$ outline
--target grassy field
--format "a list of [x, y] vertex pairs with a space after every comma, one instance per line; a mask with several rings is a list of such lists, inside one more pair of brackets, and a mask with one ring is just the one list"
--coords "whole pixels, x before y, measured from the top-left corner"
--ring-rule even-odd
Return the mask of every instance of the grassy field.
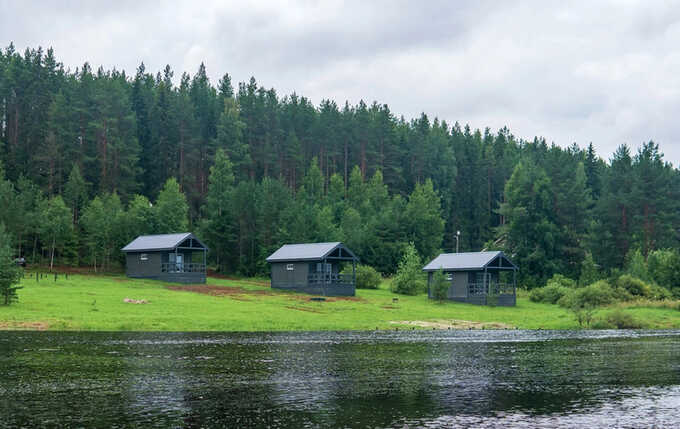
[[[517, 307], [487, 307], [448, 302], [441, 304], [428, 300], [425, 295], [411, 297], [392, 294], [385, 282], [379, 290], [357, 290], [357, 296], [349, 299], [331, 298], [324, 302], [312, 302], [309, 295], [272, 291], [264, 279], [231, 280], [210, 277], [206, 285], [185, 287], [151, 280], [134, 280], [121, 276], [70, 275], [67, 281], [62, 275], [55, 283], [53, 277], [36, 282], [34, 276], [23, 280], [24, 289], [19, 290], [20, 301], [10, 306], [0, 306], [0, 329], [100, 330], [105, 331], [282, 331], [305, 330], [353, 330], [431, 328], [491, 329], [496, 328], [543, 329], [572, 329], [579, 328], [570, 312], [554, 305], [532, 303], [525, 297], [519, 296]], [[619, 310], [633, 314], [650, 328], [680, 328], [680, 311], [672, 308], [631, 306]], [[126, 298], [134, 300], [147, 300], [146, 304], [125, 303]], [[613, 309], [599, 310], [600, 316]]]

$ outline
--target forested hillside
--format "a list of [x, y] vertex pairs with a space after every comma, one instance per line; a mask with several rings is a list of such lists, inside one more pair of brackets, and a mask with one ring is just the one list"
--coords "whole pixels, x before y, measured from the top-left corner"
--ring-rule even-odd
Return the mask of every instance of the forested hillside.
[[212, 263], [224, 271], [251, 275], [266, 272], [264, 258], [282, 243], [342, 240], [366, 262], [384, 273], [393, 272], [407, 242], [413, 242], [423, 259], [456, 247], [455, 232], [460, 231], [460, 251], [502, 248], [521, 266], [521, 279], [526, 286], [539, 285], [556, 272], [577, 279], [585, 268], [606, 272], [623, 268], [636, 254], [646, 258], [655, 251], [677, 262], [680, 234], [680, 173], [664, 160], [657, 144], [650, 141], [634, 152], [624, 145], [604, 160], [592, 147], [559, 147], [537, 137], [532, 141], [517, 140], [508, 129], [479, 131], [422, 115], [412, 120], [397, 116], [384, 104], [359, 102], [356, 106], [323, 100], [317, 106], [300, 94], [282, 95], [258, 85], [254, 78], [234, 86], [228, 73], [215, 85], [209, 81], [203, 64], [194, 75], [184, 73], [177, 80], [169, 67], [155, 74], [140, 65], [134, 77], [115, 70], [92, 69], [87, 63], [75, 70], [65, 70], [51, 50], [34, 49], [19, 53], [11, 45], [0, 53], [0, 146], [1, 150], [0, 219], [12, 236], [16, 254], [36, 262], [97, 266], [105, 269], [121, 261], [120, 247], [139, 234], [194, 230], [208, 242]]

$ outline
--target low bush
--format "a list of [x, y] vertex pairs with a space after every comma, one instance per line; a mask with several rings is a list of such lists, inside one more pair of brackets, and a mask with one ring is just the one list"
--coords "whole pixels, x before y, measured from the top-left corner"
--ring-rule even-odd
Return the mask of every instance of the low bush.
[[530, 300], [534, 302], [538, 302], [554, 304], [558, 302], [562, 297], [572, 290], [556, 283], [549, 283], [548, 285], [542, 288], [535, 289], [531, 291], [529, 296]]
[[614, 290], [606, 280], [601, 280], [582, 288], [570, 290], [556, 302], [561, 306], [567, 308], [575, 308], [596, 307], [607, 305], [617, 300], [617, 295]]
[[555, 274], [547, 281], [546, 286], [554, 285], [559, 286], [566, 288], [573, 289], [577, 287], [577, 282], [567, 277], [560, 274]]
[[430, 287], [431, 293], [433, 298], [437, 300], [441, 303], [447, 298], [448, 291], [451, 285], [451, 282], [446, 280], [446, 277], [442, 271], [443, 270], [439, 270], [434, 273]]
[[[356, 268], [356, 288], [361, 289], [377, 289], [383, 279], [380, 273], [372, 267], [368, 265], [358, 265]], [[352, 267], [348, 267], [344, 269], [342, 274], [351, 275], [352, 273]]]
[[627, 291], [634, 296], [645, 297], [649, 297], [651, 293], [651, 287], [646, 283], [642, 280], [634, 277], [628, 274], [624, 274], [619, 277], [616, 281], [616, 286], [623, 289]]
[[599, 330], [616, 329], [616, 326], [607, 321], [605, 318], [597, 318], [591, 323], [590, 327], [593, 329]]
[[673, 295], [670, 290], [655, 284], [650, 285], [650, 289], [648, 298], [656, 300], [669, 300], [673, 298]]
[[605, 320], [607, 324], [614, 327], [618, 329], [640, 329], [644, 327], [642, 322], [636, 319], [632, 314], [626, 313], [620, 310], [616, 310], [606, 315]]

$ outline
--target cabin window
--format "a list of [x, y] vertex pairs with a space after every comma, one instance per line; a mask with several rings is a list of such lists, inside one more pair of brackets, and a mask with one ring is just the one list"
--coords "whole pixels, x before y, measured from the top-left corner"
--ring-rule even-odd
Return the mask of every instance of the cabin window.
[[140, 255], [140, 261], [147, 261], [148, 259], [148, 254], [144, 253], [143, 253], [141, 254]]
[[293, 271], [294, 269], [294, 264], [287, 264], [286, 269], [288, 271]]
[[452, 281], [453, 279], [453, 273], [448, 272], [448, 273], [445, 274], [445, 277], [447, 281]]
[[[322, 263], [317, 263], [316, 266], [316, 272], [319, 273], [323, 273], [324, 271], [324, 264]], [[331, 273], [332, 271], [332, 265], [328, 263], [326, 263], [325, 266], [325, 272], [327, 273]]]

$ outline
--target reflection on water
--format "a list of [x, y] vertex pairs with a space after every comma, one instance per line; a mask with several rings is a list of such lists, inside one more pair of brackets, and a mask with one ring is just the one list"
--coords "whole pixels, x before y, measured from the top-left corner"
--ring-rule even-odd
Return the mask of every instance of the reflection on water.
[[0, 332], [0, 427], [35, 426], [142, 427], [239, 427], [260, 426], [288, 427], [529, 426], [533, 427], [674, 426], [680, 401], [680, 331], [596, 332], [505, 331], [412, 331], [408, 332], [215, 334], [211, 333], [68, 333]]

